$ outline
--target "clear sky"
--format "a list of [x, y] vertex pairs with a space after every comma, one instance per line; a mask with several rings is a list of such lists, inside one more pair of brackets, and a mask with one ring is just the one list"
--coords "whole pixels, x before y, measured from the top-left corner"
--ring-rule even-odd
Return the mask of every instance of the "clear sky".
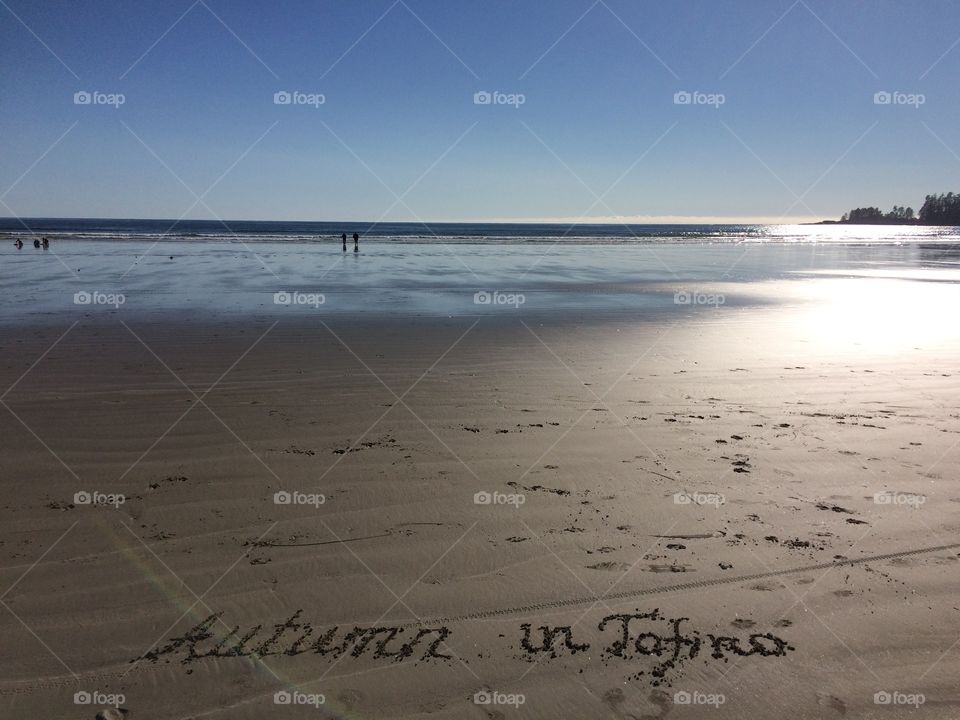
[[[0, 216], [358, 220], [648, 219], [814, 219], [836, 217], [854, 205], [920, 205], [926, 193], [960, 189], [960, 4], [953, 0], [740, 0], [548, 0], [114, 0], [0, 0]], [[307, 104], [275, 104], [273, 95], [286, 90]], [[475, 104], [475, 93], [497, 91], [499, 103]], [[75, 92], [96, 93], [89, 104], [75, 104]], [[875, 92], [893, 92], [890, 104], [876, 104]], [[688, 104], [674, 102], [681, 92], [691, 93]]]

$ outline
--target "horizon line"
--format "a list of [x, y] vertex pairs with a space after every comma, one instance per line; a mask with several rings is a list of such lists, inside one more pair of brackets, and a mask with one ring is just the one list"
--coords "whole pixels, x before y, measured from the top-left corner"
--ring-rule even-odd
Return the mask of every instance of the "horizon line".
[[234, 218], [228, 219], [208, 218], [117, 217], [95, 216], [12, 216], [0, 216], [0, 221], [60, 220], [107, 221], [145, 221], [168, 222], [173, 226], [189, 222], [204, 222], [226, 224], [233, 222], [353, 224], [383, 225], [388, 224], [402, 224], [426, 226], [444, 224], [480, 224], [499, 225], [548, 224], [568, 226], [589, 225], [784, 225], [813, 224], [836, 218], [816, 217], [738, 216], [652, 215], [580, 217], [576, 218], [562, 217], [482, 218], [417, 220], [317, 219], [289, 218], [280, 219], [268, 218]]

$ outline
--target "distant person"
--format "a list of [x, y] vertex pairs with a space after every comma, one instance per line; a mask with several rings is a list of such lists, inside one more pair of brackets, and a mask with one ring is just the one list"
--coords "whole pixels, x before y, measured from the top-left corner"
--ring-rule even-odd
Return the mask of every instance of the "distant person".
[[359, 239], [359, 235], [356, 233], [353, 234], [354, 246], [354, 252], [358, 252], [359, 250], [358, 243]]
[[42, 245], [44, 249], [48, 249], [49, 247], [49, 241], [47, 237], [43, 237], [42, 240]]
[[40, 242], [38, 239], [34, 239], [33, 243], [35, 248], [40, 248]]
[[23, 244], [21, 239], [17, 238], [15, 241], [15, 246], [18, 250], [22, 248]]
[[342, 251], [345, 252], [347, 251], [347, 237], [346, 233], [342, 233]]

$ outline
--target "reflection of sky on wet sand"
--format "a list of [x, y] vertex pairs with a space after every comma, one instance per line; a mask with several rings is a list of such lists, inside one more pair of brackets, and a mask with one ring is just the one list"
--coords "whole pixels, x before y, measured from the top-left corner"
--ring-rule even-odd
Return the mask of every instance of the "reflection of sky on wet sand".
[[[811, 337], [828, 344], [861, 342], [877, 349], [907, 347], [952, 332], [944, 318], [960, 304], [960, 252], [945, 243], [860, 245], [838, 244], [682, 244], [601, 246], [591, 245], [465, 245], [365, 243], [357, 256], [330, 244], [253, 243], [247, 246], [230, 242], [164, 243], [153, 248], [141, 242], [63, 241], [46, 253], [29, 248], [0, 250], [0, 289], [6, 302], [5, 322], [75, 319], [89, 315], [197, 318], [256, 315], [301, 316], [312, 313], [335, 317], [414, 315], [434, 316], [574, 313], [582, 320], [594, 313], [615, 313], [627, 319], [719, 319], [746, 307], [789, 309]], [[325, 302], [320, 308], [277, 306], [272, 298], [281, 291], [324, 294]], [[119, 309], [74, 304], [75, 292], [123, 293], [126, 301]], [[474, 295], [481, 290], [524, 294], [520, 308], [475, 304]], [[675, 292], [723, 294], [723, 305], [675, 304]]]

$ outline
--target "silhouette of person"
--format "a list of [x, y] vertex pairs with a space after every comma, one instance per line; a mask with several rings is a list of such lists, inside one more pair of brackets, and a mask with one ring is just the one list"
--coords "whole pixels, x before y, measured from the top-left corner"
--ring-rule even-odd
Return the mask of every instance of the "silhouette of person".
[[342, 251], [346, 253], [347, 247], [347, 237], [346, 233], [342, 233]]
[[354, 252], [358, 252], [359, 250], [358, 243], [359, 239], [359, 235], [356, 233], [354, 233], [353, 236], [355, 246], [354, 247]]
[[40, 248], [40, 242], [38, 239], [34, 239], [34, 243], [33, 243], [35, 248]]
[[49, 247], [49, 241], [47, 237], [43, 237], [42, 240], [42, 245], [45, 250]]
[[21, 249], [23, 246], [22, 240], [18, 238], [17, 238], [14, 243], [17, 249]]

